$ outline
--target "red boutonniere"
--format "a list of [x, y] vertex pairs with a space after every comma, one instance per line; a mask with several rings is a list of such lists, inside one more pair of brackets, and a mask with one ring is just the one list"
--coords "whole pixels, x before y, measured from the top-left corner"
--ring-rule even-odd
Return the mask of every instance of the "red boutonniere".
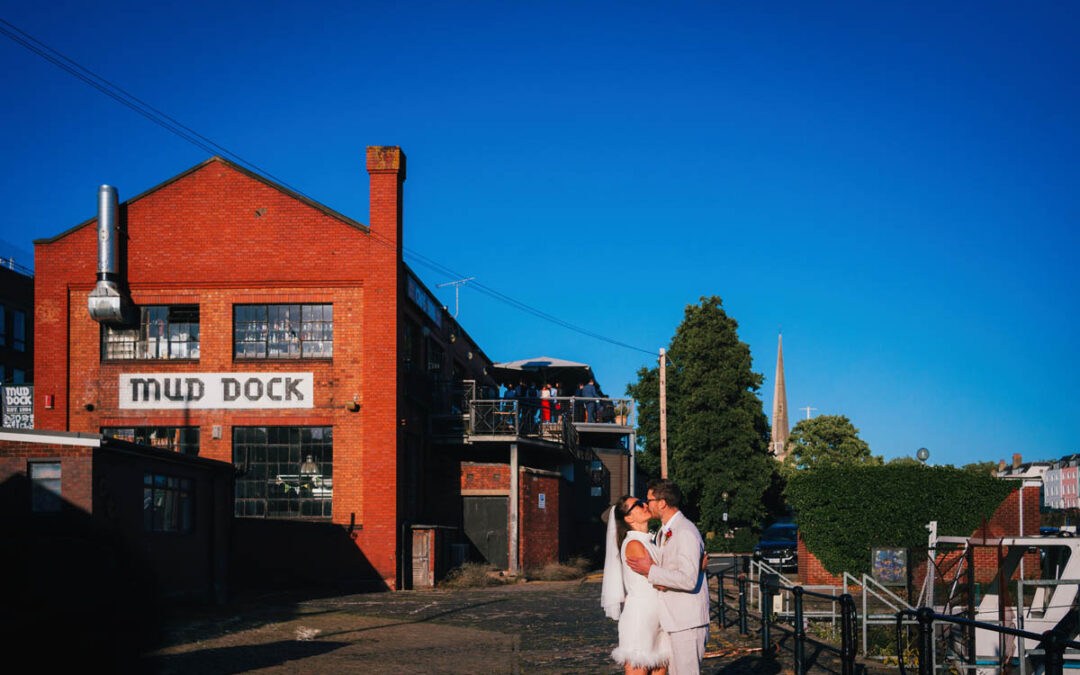
[[664, 540], [665, 542], [670, 539], [673, 533], [671, 530], [668, 530], [665, 535]]

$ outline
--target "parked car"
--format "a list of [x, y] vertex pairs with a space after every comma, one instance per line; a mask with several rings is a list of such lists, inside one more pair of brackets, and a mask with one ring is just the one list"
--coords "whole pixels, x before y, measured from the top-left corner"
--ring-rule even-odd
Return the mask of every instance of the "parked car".
[[765, 563], [779, 570], [790, 569], [797, 569], [798, 565], [797, 550], [797, 527], [795, 523], [786, 522], [772, 524], [764, 530], [758, 543], [755, 547], [753, 554], [755, 560]]

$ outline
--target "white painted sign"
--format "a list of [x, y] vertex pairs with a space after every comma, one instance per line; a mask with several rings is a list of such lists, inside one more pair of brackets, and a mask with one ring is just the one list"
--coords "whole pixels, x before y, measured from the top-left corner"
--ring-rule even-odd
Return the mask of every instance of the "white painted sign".
[[546, 493], [539, 493], [538, 505], [540, 509], [546, 509]]
[[313, 407], [313, 373], [137, 373], [119, 375], [119, 409], [281, 409]]
[[1, 394], [0, 399], [0, 408], [2, 408], [2, 428], [33, 429], [33, 385], [7, 385], [0, 387]]

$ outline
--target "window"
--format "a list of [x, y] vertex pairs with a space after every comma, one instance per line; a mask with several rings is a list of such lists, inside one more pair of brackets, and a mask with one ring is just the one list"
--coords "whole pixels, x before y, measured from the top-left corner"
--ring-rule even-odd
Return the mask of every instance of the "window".
[[192, 479], [146, 473], [144, 477], [143, 504], [143, 530], [150, 532], [164, 532], [187, 533], [192, 531], [193, 514]]
[[7, 346], [6, 319], [6, 308], [2, 305], [0, 305], [0, 347]]
[[56, 512], [61, 510], [61, 462], [35, 462], [28, 465], [31, 487], [31, 510], [35, 512]]
[[26, 313], [20, 310], [13, 310], [12, 325], [12, 347], [17, 351], [26, 351]]
[[234, 305], [234, 354], [237, 359], [268, 359], [329, 358], [333, 357], [333, 306], [329, 304], [311, 305]]
[[427, 344], [427, 368], [428, 372], [434, 375], [438, 375], [442, 369], [443, 362], [445, 358], [445, 353], [442, 347], [432, 339], [428, 337]]
[[101, 432], [106, 435], [123, 440], [192, 456], [198, 455], [200, 442], [200, 427], [102, 427]]
[[235, 483], [235, 515], [242, 516], [281, 518], [313, 517], [328, 518], [332, 515], [332, 427], [233, 427], [233, 461], [239, 473]]
[[407, 318], [403, 320], [402, 327], [403, 332], [401, 357], [404, 371], [410, 372], [419, 367], [419, 357], [421, 346], [419, 339], [420, 327], [415, 323]]
[[26, 380], [25, 370], [17, 368], [14, 368], [12, 372], [12, 384], [24, 384]]
[[199, 305], [173, 305], [169, 306], [144, 306], [140, 308], [139, 327], [121, 328], [102, 326], [102, 358], [106, 360], [199, 359]]

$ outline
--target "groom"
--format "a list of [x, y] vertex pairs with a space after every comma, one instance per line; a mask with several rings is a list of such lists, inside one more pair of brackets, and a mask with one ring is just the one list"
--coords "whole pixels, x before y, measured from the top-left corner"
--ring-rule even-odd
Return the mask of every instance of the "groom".
[[659, 533], [660, 556], [658, 565], [648, 557], [628, 559], [627, 564], [636, 572], [645, 575], [654, 586], [662, 587], [660, 595], [660, 620], [662, 629], [670, 635], [672, 658], [668, 671], [669, 675], [696, 675], [699, 671], [707, 638], [710, 619], [708, 589], [701, 562], [704, 549], [703, 541], [697, 527], [680, 512], [681, 492], [673, 482], [666, 480], [656, 480], [648, 483], [648, 506], [652, 515], [660, 519], [663, 525]]

